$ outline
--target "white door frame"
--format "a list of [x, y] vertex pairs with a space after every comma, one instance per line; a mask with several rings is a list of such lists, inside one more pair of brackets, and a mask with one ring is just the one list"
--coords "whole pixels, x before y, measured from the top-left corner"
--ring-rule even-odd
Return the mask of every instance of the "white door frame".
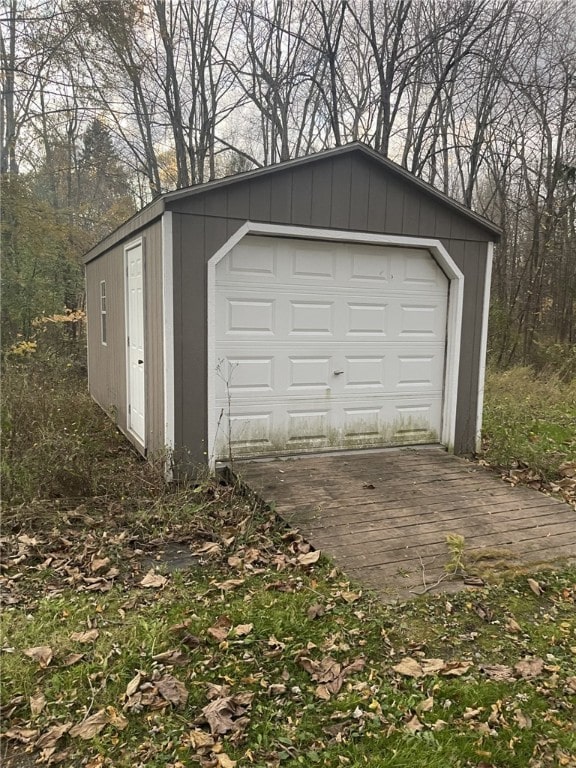
[[464, 276], [440, 241], [436, 239], [380, 234], [262, 223], [246, 221], [208, 261], [207, 288], [207, 334], [208, 357], [207, 364], [208, 452], [210, 468], [215, 468], [215, 445], [217, 426], [215, 407], [216, 379], [216, 266], [246, 235], [257, 235], [318, 240], [420, 248], [429, 250], [449, 281], [445, 370], [441, 436], [440, 441], [452, 453], [454, 449], [462, 317], [463, 309]]
[[145, 450], [146, 446], [146, 386], [145, 381], [146, 361], [144, 357], [144, 373], [143, 396], [144, 401], [143, 416], [143, 435], [138, 434], [131, 426], [131, 402], [130, 347], [128, 343], [130, 324], [130, 312], [129, 271], [128, 252], [138, 247], [141, 247], [142, 271], [142, 281], [143, 301], [141, 323], [142, 321], [142, 334], [144, 350], [146, 341], [145, 332], [145, 317], [146, 311], [145, 294], [145, 257], [144, 238], [140, 237], [124, 245], [124, 283], [125, 305], [126, 370], [126, 430]]

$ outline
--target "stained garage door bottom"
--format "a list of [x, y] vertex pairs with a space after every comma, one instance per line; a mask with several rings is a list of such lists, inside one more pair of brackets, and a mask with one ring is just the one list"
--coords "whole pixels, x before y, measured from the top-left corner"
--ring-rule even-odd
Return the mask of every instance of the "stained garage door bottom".
[[[378, 591], [387, 599], [402, 599], [425, 591], [443, 575], [450, 558], [446, 537], [454, 533], [464, 537], [466, 558], [471, 572], [505, 568], [522, 568], [551, 563], [562, 558], [576, 559], [576, 513], [569, 505], [525, 487], [511, 487], [489, 470], [449, 454], [437, 447], [421, 447], [242, 462], [236, 463], [236, 473], [264, 501], [272, 505], [279, 515], [302, 532], [313, 546], [332, 558], [347, 575]], [[456, 589], [463, 582], [444, 579], [432, 591]]]

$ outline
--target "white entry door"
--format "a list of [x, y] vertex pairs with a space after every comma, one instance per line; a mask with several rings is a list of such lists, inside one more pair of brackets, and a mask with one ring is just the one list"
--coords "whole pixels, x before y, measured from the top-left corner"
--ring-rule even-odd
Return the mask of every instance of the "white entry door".
[[136, 243], [128, 246], [125, 251], [126, 279], [126, 314], [127, 350], [127, 396], [128, 400], [127, 429], [145, 446], [145, 367], [144, 348], [143, 253], [142, 240]]
[[267, 455], [436, 442], [440, 440], [443, 406], [448, 280], [427, 249], [410, 248], [250, 236], [245, 238], [216, 266], [216, 415], [215, 458]]

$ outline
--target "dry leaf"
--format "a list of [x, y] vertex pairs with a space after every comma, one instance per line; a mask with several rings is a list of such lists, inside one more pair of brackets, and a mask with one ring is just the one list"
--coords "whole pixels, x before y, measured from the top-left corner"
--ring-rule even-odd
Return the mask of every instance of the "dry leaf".
[[357, 593], [350, 591], [345, 591], [345, 590], [341, 592], [341, 596], [344, 601], [350, 604], [355, 602], [362, 597], [362, 592]]
[[530, 729], [532, 726], [532, 721], [529, 716], [524, 714], [521, 710], [517, 710], [514, 714], [514, 718], [520, 729]]
[[204, 555], [202, 554], [214, 555], [218, 554], [221, 550], [221, 546], [216, 542], [207, 542], [198, 549], [194, 550], [193, 554], [196, 555]]
[[227, 591], [231, 590], [244, 584], [245, 580], [243, 579], [229, 579], [222, 582], [215, 582], [215, 586], [222, 590]]
[[125, 693], [126, 698], [130, 698], [137, 691], [140, 686], [142, 679], [142, 675], [139, 671], [134, 678], [128, 683]]
[[540, 675], [544, 668], [544, 660], [538, 657], [526, 658], [517, 663], [514, 667], [515, 672], [523, 678], [528, 679]]
[[325, 614], [325, 609], [323, 605], [319, 603], [315, 603], [309, 607], [307, 613], [308, 618], [311, 620], [315, 619]]
[[62, 662], [63, 666], [71, 666], [79, 661], [84, 658], [84, 654], [80, 653], [71, 653], [66, 656]]
[[231, 760], [226, 753], [216, 753], [215, 756], [219, 768], [233, 768], [237, 765], [237, 761]]
[[496, 664], [497, 665], [483, 665], [480, 669], [491, 679], [498, 681], [510, 681], [515, 679], [512, 668], [508, 666]]
[[112, 706], [108, 706], [106, 709], [106, 713], [108, 718], [108, 723], [118, 730], [123, 730], [127, 727], [128, 723], [128, 719], [121, 714]]
[[155, 684], [158, 691], [163, 698], [174, 706], [176, 707], [185, 705], [188, 697], [188, 692], [184, 684], [179, 680], [171, 675], [168, 674], [159, 679]]
[[41, 668], [46, 668], [51, 662], [53, 655], [52, 647], [47, 646], [40, 646], [27, 649], [23, 651], [25, 655], [39, 663]]
[[97, 572], [108, 566], [110, 562], [110, 558], [106, 557], [101, 559], [97, 558], [93, 558], [91, 562], [90, 568], [93, 573]]
[[521, 627], [518, 623], [513, 617], [509, 617], [506, 622], [505, 626], [508, 631], [514, 633], [518, 633], [522, 631]]
[[474, 665], [470, 662], [451, 662], [447, 664], [445, 669], [440, 672], [441, 675], [446, 676], [462, 676]]
[[434, 697], [428, 697], [419, 703], [415, 708], [416, 713], [419, 714], [426, 712], [431, 711], [434, 705]]
[[544, 590], [542, 588], [539, 583], [535, 580], [531, 578], [527, 578], [527, 582], [530, 588], [536, 596], [538, 596], [542, 595]]
[[199, 729], [195, 729], [188, 734], [187, 738], [193, 749], [199, 749], [208, 748], [214, 746], [215, 742], [214, 738], [209, 734]]
[[140, 586], [147, 588], [162, 588], [167, 584], [168, 578], [158, 573], [152, 568], [140, 582]]
[[40, 690], [33, 695], [29, 699], [32, 718], [36, 717], [41, 713], [44, 708], [46, 704], [46, 700], [44, 695]]
[[395, 672], [404, 676], [416, 678], [423, 676], [423, 670], [420, 664], [415, 659], [409, 658], [405, 658], [392, 668]]
[[423, 730], [425, 727], [420, 721], [416, 715], [415, 715], [405, 724], [404, 729], [412, 733], [416, 733]]
[[[241, 703], [236, 701], [237, 697], [233, 696], [216, 698], [202, 709], [202, 714], [208, 724], [213, 735], [224, 734], [239, 729], [243, 723], [239, 725], [238, 720], [243, 720], [242, 716], [246, 713], [246, 708]], [[249, 694], [251, 698], [254, 694]]]
[[321, 554], [320, 550], [318, 550], [298, 555], [297, 559], [299, 564], [303, 566], [307, 566], [315, 564], [319, 559]]
[[42, 750], [47, 750], [55, 748], [56, 742], [72, 728], [72, 723], [65, 723], [65, 724], [53, 726], [46, 732], [41, 735], [37, 740], [35, 744], [35, 747]]
[[92, 629], [82, 632], [76, 632], [71, 634], [70, 639], [73, 641], [81, 643], [90, 643], [95, 641], [99, 636], [99, 629]]
[[463, 714], [463, 719], [468, 720], [475, 719], [478, 715], [482, 713], [484, 709], [483, 707], [471, 708], [467, 707]]
[[161, 662], [166, 665], [187, 665], [191, 658], [181, 651], [172, 649], [152, 656], [152, 660]]
[[424, 675], [433, 675], [441, 672], [445, 670], [447, 666], [444, 660], [436, 658], [431, 658], [429, 659], [425, 659], [421, 662], [422, 670]]
[[253, 626], [252, 622], [247, 624], [242, 624], [238, 625], [231, 630], [230, 635], [234, 637], [243, 637], [251, 633]]
[[89, 740], [100, 733], [108, 723], [108, 717], [105, 710], [100, 710], [80, 723], [74, 726], [70, 730], [70, 736], [80, 738], [84, 740]]
[[29, 744], [38, 734], [38, 729], [24, 728], [16, 726], [2, 733], [2, 738], [13, 740], [23, 744]]
[[227, 638], [232, 626], [232, 621], [226, 616], [221, 616], [212, 627], [207, 630], [207, 634], [220, 643]]

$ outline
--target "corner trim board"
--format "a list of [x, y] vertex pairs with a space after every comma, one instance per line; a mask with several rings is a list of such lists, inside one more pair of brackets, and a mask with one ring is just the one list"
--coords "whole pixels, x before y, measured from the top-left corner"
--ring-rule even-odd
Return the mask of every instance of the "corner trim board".
[[450, 451], [454, 451], [456, 421], [457, 395], [460, 355], [462, 314], [463, 308], [464, 276], [442, 243], [437, 239], [379, 234], [263, 223], [247, 221], [208, 259], [207, 272], [207, 311], [208, 341], [207, 380], [208, 434], [207, 450], [210, 469], [214, 470], [216, 461], [214, 453], [217, 428], [217, 420], [215, 411], [216, 371], [216, 336], [215, 332], [216, 310], [216, 266], [246, 235], [259, 235], [275, 237], [296, 238], [337, 242], [350, 242], [418, 248], [424, 248], [429, 250], [449, 280], [445, 381], [444, 392], [441, 441]]
[[[174, 305], [173, 282], [173, 225], [172, 212], [166, 211], [162, 218], [162, 278], [163, 344], [164, 427], [164, 445], [169, 453], [175, 448], [175, 416], [174, 393]], [[172, 479], [172, 464], [168, 457], [166, 463], [165, 474], [168, 481]]]
[[494, 242], [487, 243], [487, 252], [484, 288], [480, 347], [480, 358], [478, 384], [476, 427], [476, 452], [480, 451], [481, 447], [485, 385], [486, 366], [490, 300], [494, 247]]

